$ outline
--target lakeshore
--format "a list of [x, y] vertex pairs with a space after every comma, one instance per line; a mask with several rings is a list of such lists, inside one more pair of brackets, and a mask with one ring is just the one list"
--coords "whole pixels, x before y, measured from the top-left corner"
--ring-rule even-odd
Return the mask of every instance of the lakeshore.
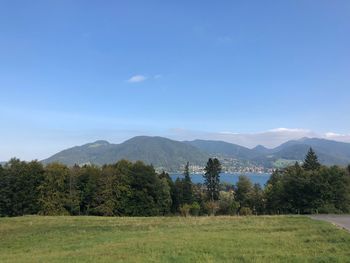
[[[238, 182], [239, 176], [244, 175], [248, 177], [252, 182], [253, 184], [257, 183], [264, 187], [271, 175], [270, 173], [221, 173], [220, 176], [220, 180], [222, 183], [235, 184]], [[198, 173], [194, 173], [196, 174], [191, 174], [191, 178], [192, 182], [196, 184], [199, 183], [204, 183], [203, 174]], [[177, 173], [173, 173], [175, 174], [170, 174], [171, 177], [174, 182], [177, 178], [183, 178], [183, 174]]]

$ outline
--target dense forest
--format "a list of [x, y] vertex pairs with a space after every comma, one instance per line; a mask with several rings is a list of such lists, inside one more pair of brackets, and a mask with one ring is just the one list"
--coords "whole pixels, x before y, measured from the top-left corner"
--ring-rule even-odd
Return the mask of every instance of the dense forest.
[[90, 165], [68, 167], [59, 163], [52, 163], [44, 166], [38, 161], [25, 162], [17, 159], [12, 159], [0, 168], [0, 216], [18, 216], [31, 214], [50, 215], [88, 215], [111, 216], [145, 216], [174, 215], [193, 216], [210, 214], [223, 215], [279, 214], [332, 213], [350, 213], [350, 166], [344, 168], [336, 166], [328, 167], [320, 165], [315, 153], [310, 149], [302, 165], [298, 164], [274, 172], [264, 188], [258, 184], [254, 184], [245, 176], [241, 175], [236, 185], [222, 184], [220, 180], [221, 165], [217, 159], [209, 159], [205, 169], [204, 184], [193, 184], [190, 177], [189, 164], [185, 165], [184, 177], [173, 182], [169, 174], [163, 172], [158, 174], [152, 166], [139, 162], [130, 162], [123, 159], [112, 165], [105, 165], [101, 167]]

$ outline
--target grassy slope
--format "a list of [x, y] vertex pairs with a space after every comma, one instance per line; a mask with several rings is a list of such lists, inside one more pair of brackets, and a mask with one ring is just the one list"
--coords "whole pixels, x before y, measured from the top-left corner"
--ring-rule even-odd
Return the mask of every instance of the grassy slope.
[[345, 262], [350, 259], [350, 234], [325, 222], [312, 220], [305, 217], [211, 217], [187, 218], [174, 217], [138, 218], [67, 217], [39, 217], [32, 216], [15, 218], [0, 218], [0, 262], [7, 262], [180, 262], [307, 262]]

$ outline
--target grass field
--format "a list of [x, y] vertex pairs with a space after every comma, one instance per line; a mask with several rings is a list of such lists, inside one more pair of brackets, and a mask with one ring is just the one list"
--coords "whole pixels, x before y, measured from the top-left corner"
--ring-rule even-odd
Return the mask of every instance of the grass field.
[[312, 220], [306, 217], [203, 217], [194, 218], [168, 217], [144, 218], [68, 217], [49, 217], [30, 216], [15, 218], [0, 218], [0, 262], [350, 262], [350, 234], [325, 222]]

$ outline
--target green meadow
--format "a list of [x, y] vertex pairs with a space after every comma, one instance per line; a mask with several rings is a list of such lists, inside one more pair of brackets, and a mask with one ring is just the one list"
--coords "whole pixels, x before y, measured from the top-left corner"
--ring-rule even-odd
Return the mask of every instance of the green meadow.
[[132, 218], [124, 217], [78, 217], [62, 216], [54, 217], [31, 216], [13, 218], [0, 218], [0, 262], [350, 262], [350, 234], [326, 222], [318, 221], [302, 216], [269, 216], [247, 217], [136, 217]]

